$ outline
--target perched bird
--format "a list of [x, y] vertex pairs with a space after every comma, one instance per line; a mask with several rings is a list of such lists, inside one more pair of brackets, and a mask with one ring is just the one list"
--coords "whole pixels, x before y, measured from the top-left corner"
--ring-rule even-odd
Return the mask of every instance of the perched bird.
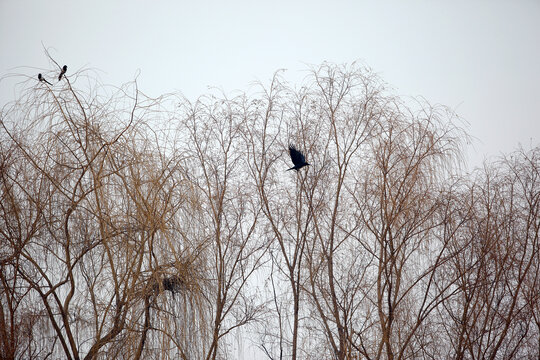
[[59, 75], [58, 80], [60, 81], [62, 77], [67, 71], [67, 65], [64, 65], [62, 68], [62, 69]]
[[38, 75], [38, 79], [40, 82], [44, 82], [52, 86], [52, 84], [45, 79], [40, 72]]
[[294, 166], [286, 170], [293, 170], [293, 169], [297, 171], [303, 167], [310, 164], [305, 161], [305, 156], [300, 151], [296, 149], [294, 145], [289, 145], [289, 151], [291, 159], [294, 165]]

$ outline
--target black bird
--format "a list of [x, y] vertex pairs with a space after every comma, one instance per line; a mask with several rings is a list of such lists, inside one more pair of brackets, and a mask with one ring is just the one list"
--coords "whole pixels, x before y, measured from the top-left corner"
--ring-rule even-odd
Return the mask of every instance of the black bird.
[[286, 170], [293, 170], [293, 169], [297, 171], [303, 167], [310, 164], [305, 161], [305, 156], [300, 151], [296, 149], [294, 145], [289, 145], [289, 151], [291, 159], [294, 165], [294, 166]]
[[44, 82], [52, 86], [52, 84], [45, 79], [40, 72], [38, 75], [38, 79], [40, 82]]
[[67, 65], [64, 65], [62, 68], [62, 69], [59, 75], [58, 80], [60, 81], [62, 77], [67, 71]]

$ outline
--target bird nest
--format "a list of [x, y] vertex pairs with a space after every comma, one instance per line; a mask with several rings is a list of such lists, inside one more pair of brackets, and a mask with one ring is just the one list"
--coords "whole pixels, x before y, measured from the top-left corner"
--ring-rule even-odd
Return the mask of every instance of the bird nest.
[[136, 298], [144, 298], [161, 295], [167, 293], [175, 294], [187, 291], [191, 291], [196, 284], [196, 276], [192, 275], [193, 269], [191, 267], [180, 264], [171, 263], [173, 264], [163, 265], [155, 269], [146, 271], [144, 276], [137, 287]]
[[160, 293], [164, 291], [168, 291], [174, 294], [179, 292], [186, 288], [186, 284], [183, 278], [179, 275], [171, 275], [169, 276], [164, 276], [153, 284], [153, 291]]

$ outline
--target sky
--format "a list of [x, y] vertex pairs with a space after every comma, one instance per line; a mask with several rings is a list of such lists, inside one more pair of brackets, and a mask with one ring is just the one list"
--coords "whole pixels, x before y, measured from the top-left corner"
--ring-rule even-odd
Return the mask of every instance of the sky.
[[255, 80], [267, 84], [276, 70], [287, 69], [286, 78], [301, 80], [309, 64], [317, 65], [325, 61], [341, 64], [359, 61], [373, 69], [393, 90], [395, 95], [423, 97], [432, 103], [450, 106], [465, 122], [465, 128], [474, 139], [467, 151], [470, 167], [479, 166], [484, 159], [513, 151], [521, 144], [525, 150], [540, 144], [540, 0], [410, 1], [303, 1], [210, 1], [60, 1], [0, 0], [0, 106], [13, 99], [15, 78], [6, 76], [14, 73], [29, 76], [52, 69], [44, 52], [44, 46], [60, 64], [67, 64], [70, 71], [86, 68], [96, 69], [103, 83], [118, 85], [131, 81], [139, 71], [138, 88], [151, 97], [178, 90], [191, 99], [209, 92], [209, 87], [217, 87], [228, 93], [238, 90], [247, 90]]

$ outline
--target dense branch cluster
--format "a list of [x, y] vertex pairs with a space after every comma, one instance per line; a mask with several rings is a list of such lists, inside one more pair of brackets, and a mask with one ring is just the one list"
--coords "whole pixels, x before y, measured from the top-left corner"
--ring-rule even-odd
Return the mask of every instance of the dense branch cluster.
[[[152, 358], [213, 359], [234, 358], [255, 347], [259, 357], [305, 359], [537, 359], [540, 355], [540, 148], [517, 151], [467, 175], [461, 168], [462, 144], [467, 135], [456, 125], [458, 118], [446, 108], [391, 96], [378, 78], [365, 67], [324, 64], [313, 70], [300, 87], [289, 86], [278, 72], [268, 86], [260, 85], [254, 95], [208, 95], [191, 102], [174, 94], [151, 100], [138, 90], [136, 82], [117, 89], [100, 85], [86, 72], [66, 74], [57, 85], [28, 79], [18, 100], [5, 106], [0, 113], [0, 353], [1, 359], [139, 359]], [[297, 171], [290, 171], [289, 144], [295, 149], [291, 154]]]

